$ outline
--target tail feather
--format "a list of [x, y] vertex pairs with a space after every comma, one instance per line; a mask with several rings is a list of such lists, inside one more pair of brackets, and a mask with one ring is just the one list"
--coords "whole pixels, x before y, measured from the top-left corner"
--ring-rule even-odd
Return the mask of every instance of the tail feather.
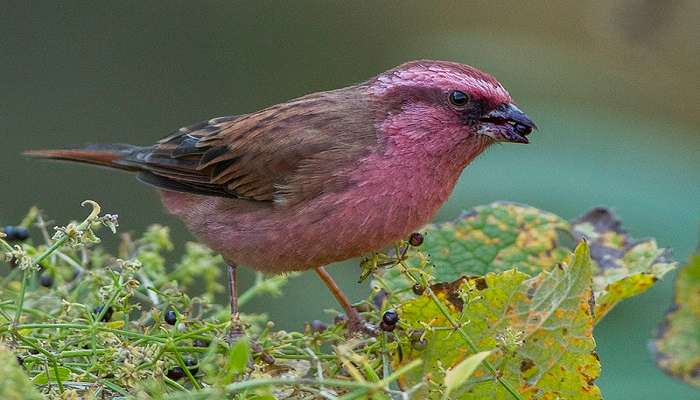
[[48, 159], [63, 160], [78, 162], [118, 169], [129, 171], [137, 171], [140, 169], [132, 165], [124, 165], [119, 162], [134, 152], [141, 149], [141, 147], [122, 144], [96, 144], [94, 145], [85, 145], [80, 147], [63, 149], [29, 150], [22, 154], [32, 157]]

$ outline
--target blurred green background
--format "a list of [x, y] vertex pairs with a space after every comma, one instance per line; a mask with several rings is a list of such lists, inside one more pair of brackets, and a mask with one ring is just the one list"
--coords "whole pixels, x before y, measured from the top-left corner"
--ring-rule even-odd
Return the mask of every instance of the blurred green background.
[[[162, 212], [156, 193], [127, 175], [74, 165], [42, 163], [23, 159], [19, 154], [24, 149], [88, 142], [127, 142], [146, 145], [183, 125], [216, 116], [243, 113], [311, 92], [345, 86], [411, 59], [430, 58], [465, 62], [494, 74], [540, 127], [529, 146], [495, 146], [466, 170], [456, 191], [436, 219], [452, 219], [463, 209], [501, 199], [523, 202], [573, 218], [596, 205], [612, 206], [619, 214], [634, 237], [651, 236], [672, 249], [677, 260], [685, 260], [698, 240], [700, 205], [700, 2], [694, 1], [619, 0], [604, 2], [325, 2], [123, 1], [98, 4], [87, 2], [3, 2], [0, 14], [0, 157], [0, 224], [16, 223], [30, 205], [39, 204], [57, 223], [85, 214], [78, 204], [85, 198], [99, 200], [105, 209], [119, 214], [123, 229], [139, 232], [153, 222], [169, 224], [178, 243], [191, 238], [180, 223]], [[654, 365], [646, 346], [672, 297], [670, 277], [646, 294], [618, 306], [595, 331], [604, 370], [599, 382], [607, 399], [700, 399], [700, 393], [662, 374]], [[308, 273], [291, 283], [284, 298], [258, 301], [248, 311], [265, 311], [283, 328], [300, 328], [304, 320], [326, 317], [322, 309], [336, 306], [314, 274]], [[366, 287], [355, 284], [359, 268], [352, 262], [330, 268], [353, 299], [365, 296]], [[250, 283], [251, 273], [245, 272], [243, 287]]]

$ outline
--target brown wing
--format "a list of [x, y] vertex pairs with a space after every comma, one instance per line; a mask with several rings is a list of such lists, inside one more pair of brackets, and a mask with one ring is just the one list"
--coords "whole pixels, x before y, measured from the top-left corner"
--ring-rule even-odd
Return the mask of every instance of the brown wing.
[[372, 115], [361, 97], [352, 90], [345, 89], [336, 91], [313, 94], [248, 115], [220, 117], [181, 129], [152, 146], [132, 153], [118, 163], [137, 167], [141, 170], [140, 179], [166, 189], [260, 201], [294, 202], [346, 184], [347, 173], [377, 142]]

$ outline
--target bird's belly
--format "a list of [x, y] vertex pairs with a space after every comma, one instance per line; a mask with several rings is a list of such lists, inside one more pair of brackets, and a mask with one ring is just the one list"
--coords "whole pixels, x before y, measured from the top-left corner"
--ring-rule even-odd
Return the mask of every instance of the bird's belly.
[[428, 187], [418, 181], [403, 185], [361, 185], [350, 187], [340, 193], [330, 193], [323, 195], [300, 207], [277, 210], [268, 207], [242, 211], [234, 205], [235, 200], [169, 192], [163, 192], [163, 198], [170, 211], [182, 218], [197, 237], [213, 249], [221, 253], [227, 261], [269, 272], [280, 272], [307, 269], [358, 256], [380, 249], [396, 241], [407, 237], [410, 233], [426, 224], [451, 192], [454, 181]]

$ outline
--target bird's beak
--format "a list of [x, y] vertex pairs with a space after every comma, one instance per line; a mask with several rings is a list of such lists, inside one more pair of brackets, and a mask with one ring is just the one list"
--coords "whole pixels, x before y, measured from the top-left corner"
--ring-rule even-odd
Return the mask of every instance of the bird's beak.
[[496, 141], [529, 144], [527, 137], [533, 130], [537, 128], [533, 121], [514, 104], [509, 103], [500, 105], [495, 109], [481, 117], [478, 122], [477, 132], [490, 137]]

